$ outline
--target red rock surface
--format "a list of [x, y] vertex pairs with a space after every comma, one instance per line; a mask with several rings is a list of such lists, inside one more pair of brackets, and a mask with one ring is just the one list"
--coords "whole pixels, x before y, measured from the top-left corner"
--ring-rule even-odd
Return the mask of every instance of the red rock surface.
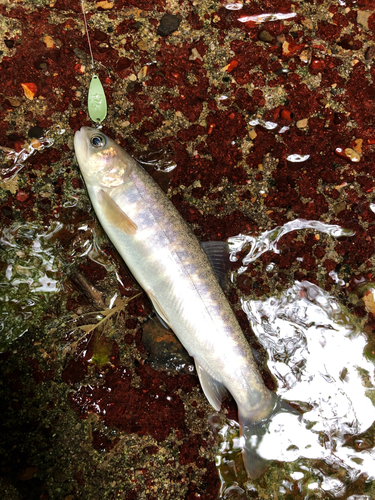
[[[238, 296], [265, 297], [297, 280], [308, 280], [335, 294], [363, 322], [369, 335], [373, 335], [375, 315], [366, 310], [357, 286], [374, 280], [375, 213], [370, 209], [375, 183], [375, 50], [375, 6], [372, 0], [314, 2], [267, 0], [244, 3], [242, 10], [227, 10], [225, 1], [173, 2], [141, 0], [85, 1], [94, 60], [108, 100], [108, 115], [102, 130], [137, 157], [148, 148], [172, 159], [178, 165], [169, 175], [151, 168], [151, 172], [201, 240], [223, 240], [240, 233], [256, 234], [298, 218], [318, 220], [353, 230], [356, 236], [337, 241], [308, 232], [286, 234], [279, 243], [280, 254], [263, 254], [227, 293], [247, 337], [256, 345]], [[3, 418], [6, 429], [20, 415], [20, 423], [2, 444], [7, 450], [1, 475], [10, 500], [33, 490], [35, 498], [99, 498], [132, 498], [218, 499], [220, 484], [214, 462], [214, 435], [208, 423], [209, 407], [194, 375], [156, 370], [147, 365], [148, 353], [142, 341], [142, 326], [152, 311], [145, 294], [133, 299], [102, 336], [112, 335], [108, 360], [90, 336], [75, 345], [77, 335], [69, 325], [85, 324], [83, 313], [103, 310], [113, 296], [132, 297], [140, 291], [94, 219], [72, 150], [72, 134], [83, 125], [89, 125], [86, 101], [91, 74], [89, 52], [79, 3], [62, 0], [3, 2], [0, 6], [0, 146], [19, 152], [36, 139], [29, 129], [38, 127], [56, 143], [29, 156], [12, 185], [0, 185], [0, 227], [36, 223], [45, 229], [61, 222], [52, 239], [61, 259], [60, 292], [41, 312], [28, 334], [1, 356], [2, 374], [10, 389], [2, 393], [6, 408]], [[157, 33], [160, 20], [166, 12], [182, 18], [178, 30], [165, 37]], [[291, 19], [241, 22], [241, 18], [268, 13], [297, 13]], [[12, 161], [3, 160], [1, 173], [4, 180], [12, 174]], [[364, 481], [357, 480], [350, 494], [364, 494]], [[226, 401], [226, 415], [236, 419], [234, 402]], [[334, 270], [347, 286], [339, 287], [328, 273]], [[287, 158], [294, 154], [310, 156], [303, 162], [292, 162]], [[272, 260], [278, 272], [271, 277], [265, 270]], [[293, 498], [304, 498], [304, 491], [292, 491]], [[268, 386], [274, 387], [268, 372], [263, 372]], [[269, 485], [262, 484], [268, 496], [275, 494]], [[87, 257], [88, 244], [97, 249]], [[95, 353], [105, 363], [92, 362]], [[265, 122], [274, 122], [275, 128], [266, 128]]]

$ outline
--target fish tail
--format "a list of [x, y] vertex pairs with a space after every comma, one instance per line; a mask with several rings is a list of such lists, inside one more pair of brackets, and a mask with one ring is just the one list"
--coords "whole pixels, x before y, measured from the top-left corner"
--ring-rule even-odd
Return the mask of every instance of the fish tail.
[[248, 417], [239, 410], [239, 416], [241, 436], [243, 437], [243, 442], [242, 453], [244, 465], [249, 478], [256, 479], [262, 476], [268, 468], [271, 462], [260, 455], [258, 451], [259, 446], [266, 431], [267, 421], [264, 420], [259, 422], [254, 423], [251, 418]]
[[275, 405], [272, 411], [268, 417], [262, 420], [254, 422], [254, 419], [248, 416], [248, 413], [243, 411], [239, 407], [239, 417], [241, 436], [244, 437], [242, 451], [244, 465], [248, 476], [252, 479], [256, 479], [262, 476], [269, 467], [272, 461], [263, 457], [259, 451], [259, 448], [264, 435], [268, 432], [269, 425], [273, 417], [278, 413], [285, 412], [296, 414], [301, 414], [291, 406], [287, 401], [275, 396]]

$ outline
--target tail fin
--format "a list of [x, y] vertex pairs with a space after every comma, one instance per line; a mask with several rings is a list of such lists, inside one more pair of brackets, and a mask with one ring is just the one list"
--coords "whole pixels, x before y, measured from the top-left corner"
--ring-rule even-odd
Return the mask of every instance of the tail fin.
[[268, 468], [271, 462], [268, 460], [263, 458], [257, 451], [264, 435], [267, 431], [267, 426], [268, 420], [260, 421], [262, 422], [255, 423], [240, 414], [239, 413], [241, 434], [244, 439], [244, 444], [242, 450], [243, 460], [246, 471], [248, 475], [251, 479], [256, 479], [262, 476]]
[[273, 410], [267, 418], [258, 422], [254, 422], [239, 409], [239, 415], [241, 434], [244, 438], [244, 445], [242, 449], [243, 460], [246, 471], [248, 475], [251, 479], [256, 479], [262, 476], [266, 471], [272, 462], [272, 461], [264, 458], [259, 454], [258, 449], [263, 437], [267, 432], [269, 427], [269, 423], [276, 414], [283, 412], [293, 413], [294, 414], [301, 414], [288, 403], [280, 398], [276, 398], [276, 402]]

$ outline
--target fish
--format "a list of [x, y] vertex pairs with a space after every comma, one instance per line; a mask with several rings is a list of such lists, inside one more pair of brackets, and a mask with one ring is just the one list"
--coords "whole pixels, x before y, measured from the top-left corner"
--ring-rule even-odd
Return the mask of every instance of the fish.
[[244, 465], [249, 477], [254, 479], [263, 474], [269, 464], [256, 454], [256, 443], [266, 431], [266, 424], [274, 413], [283, 409], [280, 399], [266, 387], [247, 341], [211, 265], [215, 261], [217, 247], [206, 245], [207, 252], [167, 196], [147, 172], [122, 148], [98, 129], [83, 126], [74, 136], [75, 153], [93, 208], [102, 227], [139, 284], [147, 294], [161, 321], [172, 330], [194, 360], [201, 386], [209, 402], [216, 411], [220, 410], [222, 400], [227, 391], [233, 396], [238, 409]]

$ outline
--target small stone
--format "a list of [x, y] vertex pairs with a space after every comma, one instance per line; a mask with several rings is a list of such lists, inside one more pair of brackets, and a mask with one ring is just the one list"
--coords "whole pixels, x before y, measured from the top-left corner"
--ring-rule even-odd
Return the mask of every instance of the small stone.
[[36, 84], [32, 83], [21, 83], [24, 93], [27, 99], [32, 100], [33, 100], [37, 90], [37, 88]]
[[38, 139], [42, 137], [44, 133], [43, 129], [41, 127], [35, 126], [33, 127], [31, 127], [28, 132], [28, 137], [30, 138], [34, 138]]
[[308, 123], [308, 119], [306, 118], [304, 119], [302, 119], [296, 122], [296, 124], [297, 128], [302, 129], [307, 127]]
[[362, 151], [363, 139], [355, 139], [357, 140], [353, 141], [353, 148], [360, 156], [362, 153]]
[[344, 151], [347, 158], [348, 158], [353, 162], [359, 162], [361, 158], [360, 154], [357, 153], [354, 149], [350, 148], [346, 148]]
[[55, 46], [55, 44], [52, 38], [48, 35], [46, 35], [43, 39], [43, 41], [45, 44], [47, 48], [54, 48]]
[[158, 33], [163, 36], [167, 36], [177, 30], [181, 22], [181, 17], [179, 16], [173, 15], [166, 13], [168, 14], [164, 14], [160, 21], [160, 23], [158, 29]]
[[286, 109], [282, 109], [280, 114], [281, 118], [288, 121], [289, 122], [291, 122], [293, 117], [293, 113], [290, 110]]
[[23, 191], [19, 191], [16, 196], [17, 201], [18, 201], [22, 203], [26, 202], [29, 198], [29, 194]]
[[274, 38], [268, 31], [264, 30], [262, 30], [258, 35], [258, 39], [261, 41], [265, 42], [270, 43], [274, 42]]
[[238, 65], [238, 61], [234, 60], [222, 68], [221, 67], [221, 71], [226, 72], [230, 72]]
[[335, 149], [335, 153], [339, 156], [348, 159], [353, 162], [359, 162], [361, 158], [361, 155], [353, 149], [351, 148], [346, 148], [344, 149], [339, 147]]
[[308, 64], [311, 62], [312, 50], [310, 49], [304, 49], [299, 56], [300, 60], [305, 63]]
[[194, 60], [199, 59], [203, 61], [203, 59], [202, 57], [196, 48], [194, 48], [193, 47], [191, 56], [189, 56], [189, 60]]
[[357, 13], [357, 23], [362, 25], [363, 27], [367, 29], [369, 28], [368, 23], [368, 21], [370, 17], [374, 12], [375, 11], [364, 11], [358, 10]]
[[304, 26], [308, 29], [312, 30], [313, 28], [313, 22], [309, 19], [306, 18], [301, 21], [302, 25]]
[[113, 8], [114, 3], [106, 0], [103, 0], [96, 3], [96, 5], [97, 7], [102, 9], [104, 10], [108, 10]]
[[257, 134], [255, 130], [253, 129], [249, 131], [249, 136], [251, 140], [254, 140], [257, 136]]
[[42, 146], [42, 145], [38, 139], [34, 138], [32, 138], [30, 142], [30, 144], [34, 149], [39, 150]]
[[290, 46], [289, 42], [285, 41], [282, 44], [282, 51], [283, 55], [288, 55], [289, 53], [289, 46]]
[[339, 185], [337, 185], [333, 188], [335, 189], [339, 192], [341, 192], [342, 189], [347, 186], [347, 183], [345, 182]]
[[8, 100], [12, 107], [19, 107], [21, 105], [21, 101], [18, 100], [18, 99], [10, 97], [9, 99], [8, 97]]
[[374, 291], [373, 289], [370, 289], [366, 290], [363, 296], [363, 303], [364, 301], [366, 311], [371, 313], [374, 314], [375, 312], [375, 306]]
[[346, 205], [345, 201], [340, 201], [340, 202], [334, 205], [334, 211], [337, 216], [341, 211], [342, 211], [346, 209]]
[[26, 481], [32, 479], [35, 475], [38, 470], [38, 467], [34, 467], [30, 466], [31, 467], [27, 467], [21, 471], [20, 476], [20, 480], [22, 481]]
[[147, 42], [144, 40], [142, 40], [138, 42], [137, 45], [138, 48], [143, 51], [147, 51], [148, 49]]
[[148, 71], [148, 66], [143, 66], [139, 72], [138, 72], [137, 76], [139, 80], [140, 80], [144, 79], [147, 75]]

